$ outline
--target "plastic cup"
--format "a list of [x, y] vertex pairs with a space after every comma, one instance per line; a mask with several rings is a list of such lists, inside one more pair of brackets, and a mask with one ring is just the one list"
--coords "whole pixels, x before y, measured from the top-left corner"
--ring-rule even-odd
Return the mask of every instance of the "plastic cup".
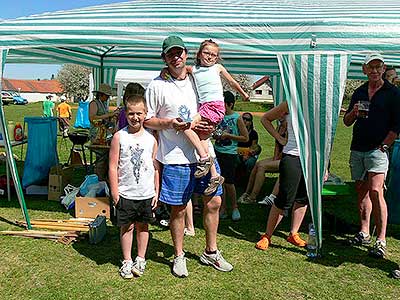
[[369, 111], [369, 107], [370, 103], [369, 101], [359, 101], [358, 104], [358, 118], [368, 118]]

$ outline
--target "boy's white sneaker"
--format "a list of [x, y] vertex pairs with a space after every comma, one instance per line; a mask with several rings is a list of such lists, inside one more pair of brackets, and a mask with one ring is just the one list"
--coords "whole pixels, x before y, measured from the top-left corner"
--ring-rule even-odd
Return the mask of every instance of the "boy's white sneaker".
[[126, 261], [128, 260], [124, 260], [122, 263], [122, 266], [119, 271], [121, 277], [125, 279], [129, 279], [133, 278], [132, 268], [133, 264], [133, 262], [132, 260]]
[[138, 257], [137, 256], [135, 260], [133, 263], [131, 270], [133, 275], [138, 277], [142, 276], [145, 270], [146, 264], [146, 260], [142, 258]]

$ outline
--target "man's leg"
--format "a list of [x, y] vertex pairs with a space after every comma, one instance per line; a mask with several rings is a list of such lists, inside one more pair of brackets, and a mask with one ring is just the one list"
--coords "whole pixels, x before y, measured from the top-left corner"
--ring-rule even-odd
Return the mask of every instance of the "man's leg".
[[193, 205], [192, 200], [188, 200], [190, 201], [187, 203], [185, 215], [185, 234], [188, 235], [194, 235], [195, 231], [194, 227], [193, 214]]
[[188, 276], [188, 271], [186, 265], [186, 259], [184, 256], [183, 247], [184, 233], [185, 219], [186, 205], [181, 205], [177, 206], [171, 206], [170, 227], [171, 235], [173, 240], [175, 256], [173, 261], [172, 272], [175, 276], [182, 278]]
[[203, 225], [206, 232], [206, 251], [217, 251], [217, 240], [216, 240], [219, 221], [219, 209], [221, 205], [221, 196], [208, 197], [204, 196], [203, 199], [203, 207], [204, 205], [203, 214]]
[[368, 189], [368, 182], [366, 181], [362, 181], [358, 180], [357, 182], [356, 180], [356, 189], [358, 202], [358, 206], [361, 224], [360, 231], [364, 233], [368, 236], [369, 236], [370, 230], [370, 218], [372, 210], [372, 203], [369, 196]]
[[219, 209], [221, 202], [220, 196], [215, 196], [211, 198], [209, 197], [203, 197], [204, 208], [203, 215], [203, 225], [206, 231], [206, 249], [200, 257], [200, 261], [204, 264], [212, 266], [219, 271], [228, 272], [232, 270], [233, 266], [224, 259], [221, 253], [218, 249], [217, 244], [217, 232], [219, 220]]
[[183, 252], [184, 229], [185, 223], [185, 215], [186, 205], [180, 205], [176, 206], [171, 206], [170, 227], [171, 234], [174, 246], [174, 248], [175, 256], [179, 256], [184, 253]]
[[377, 240], [385, 241], [387, 222], [387, 217], [388, 213], [387, 210], [387, 206], [384, 197], [383, 186], [385, 178], [385, 174], [375, 173], [368, 173], [369, 193], [369, 197], [371, 201], [372, 205], [372, 210], [375, 223], [377, 231]]

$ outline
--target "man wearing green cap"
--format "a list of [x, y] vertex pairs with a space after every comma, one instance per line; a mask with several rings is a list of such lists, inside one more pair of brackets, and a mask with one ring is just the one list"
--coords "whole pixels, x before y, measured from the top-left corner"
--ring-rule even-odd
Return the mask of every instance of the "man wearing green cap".
[[[210, 174], [200, 179], [194, 177], [197, 160], [195, 150], [182, 131], [189, 128], [191, 119], [197, 112], [197, 98], [194, 84], [186, 70], [187, 50], [182, 39], [176, 36], [170, 36], [164, 40], [162, 47], [162, 57], [167, 66], [170, 77], [167, 81], [160, 77], [155, 78], [149, 85], [146, 91], [146, 99], [148, 106], [148, 112], [145, 126], [158, 131], [159, 143], [157, 158], [163, 165], [161, 192], [159, 198], [161, 202], [171, 205], [170, 229], [174, 245], [175, 257], [173, 262], [172, 273], [178, 277], [187, 277], [186, 259], [183, 252], [184, 222], [186, 204], [190, 199], [193, 192], [202, 194], [207, 186]], [[219, 210], [221, 203], [222, 188], [220, 186], [211, 196], [203, 196], [204, 208], [203, 216], [206, 233], [206, 247], [199, 260], [204, 264], [212, 266], [220, 271], [231, 271], [233, 267], [222, 256], [217, 247], [216, 237], [219, 220]], [[210, 154], [215, 157], [214, 150], [210, 142]], [[219, 172], [218, 162], [216, 166]]]

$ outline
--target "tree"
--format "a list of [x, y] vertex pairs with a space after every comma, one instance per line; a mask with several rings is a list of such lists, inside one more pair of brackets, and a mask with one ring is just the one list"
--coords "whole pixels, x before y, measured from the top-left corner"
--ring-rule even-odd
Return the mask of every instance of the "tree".
[[[250, 94], [251, 88], [251, 79], [249, 75], [243, 74], [235, 74], [237, 75], [232, 75], [232, 76], [239, 84], [243, 89], [243, 90], [249, 94]], [[236, 90], [233, 89], [225, 79], [226, 78], [220, 77], [222, 78], [223, 88], [224, 90], [228, 90], [232, 92], [236, 95], [237, 94]]]
[[57, 79], [62, 86], [68, 98], [69, 97], [74, 97], [75, 100], [81, 97], [86, 98], [89, 92], [89, 76], [91, 72], [89, 68], [82, 66], [74, 64], [64, 64], [60, 70], [57, 75]]

